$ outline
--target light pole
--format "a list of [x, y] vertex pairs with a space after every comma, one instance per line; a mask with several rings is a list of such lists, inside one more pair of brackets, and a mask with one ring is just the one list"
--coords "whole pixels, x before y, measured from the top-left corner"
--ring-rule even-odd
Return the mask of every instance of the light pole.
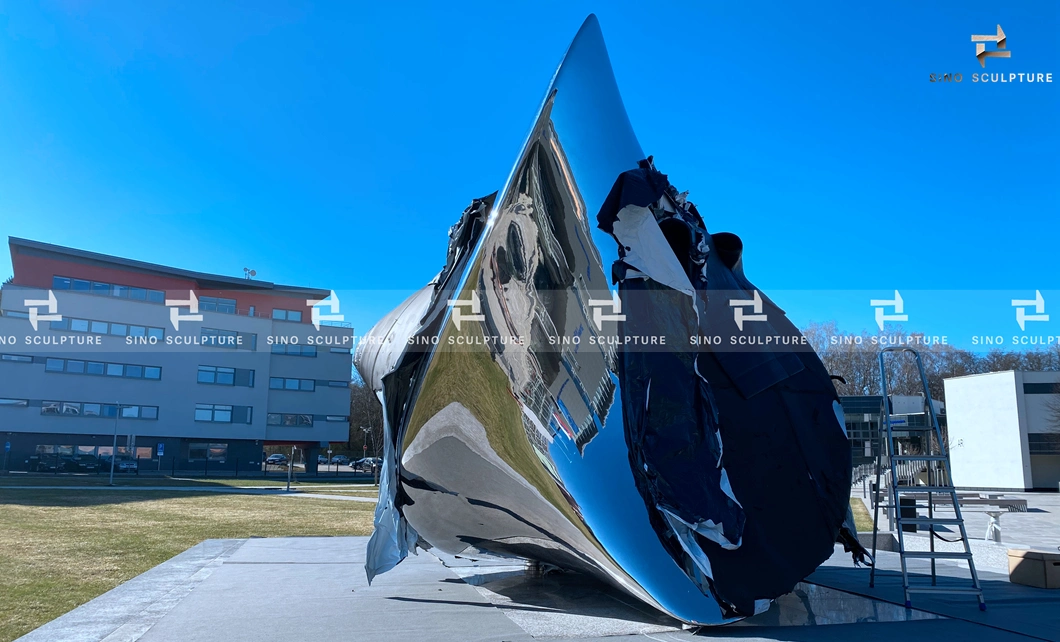
[[110, 467], [109, 485], [113, 486], [116, 457], [117, 438], [118, 428], [118, 419], [120, 415], [121, 409], [120, 403], [116, 402], [115, 405], [115, 415], [112, 447]]
[[288, 463], [288, 475], [286, 491], [290, 493], [290, 489], [293, 472], [296, 447], [292, 444], [291, 453], [291, 457]]

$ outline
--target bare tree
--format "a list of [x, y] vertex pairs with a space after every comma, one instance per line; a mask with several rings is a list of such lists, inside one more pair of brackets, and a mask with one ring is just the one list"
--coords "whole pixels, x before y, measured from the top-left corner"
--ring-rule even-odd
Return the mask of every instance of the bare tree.
[[[1007, 370], [1060, 371], [1060, 346], [1021, 352], [996, 349], [986, 354], [977, 354], [945, 344], [929, 344], [922, 342], [912, 344], [921, 356], [927, 377], [930, 398], [944, 401], [944, 380], [953, 377]], [[847, 383], [835, 382], [839, 395], [881, 395], [880, 375], [878, 357], [881, 347], [874, 335], [864, 332], [857, 334], [838, 332], [835, 322], [821, 323], [814, 322], [802, 330], [808, 342], [816, 351], [830, 374], [842, 376]], [[923, 386], [913, 358], [898, 358], [886, 360], [889, 393], [903, 395], [923, 395]], [[1060, 391], [1054, 400], [1057, 407], [1056, 423], [1060, 427]], [[895, 333], [915, 337], [924, 335], [909, 335], [898, 328]]]
[[1060, 430], [1060, 383], [1054, 385], [1053, 392], [1046, 401], [1046, 407], [1048, 415], [1048, 421], [1056, 429]]
[[[355, 453], [366, 453], [370, 456], [380, 456], [383, 449], [383, 423], [382, 406], [369, 386], [362, 381], [358, 379], [350, 383], [350, 404], [349, 449]], [[367, 428], [368, 432], [363, 431]]]

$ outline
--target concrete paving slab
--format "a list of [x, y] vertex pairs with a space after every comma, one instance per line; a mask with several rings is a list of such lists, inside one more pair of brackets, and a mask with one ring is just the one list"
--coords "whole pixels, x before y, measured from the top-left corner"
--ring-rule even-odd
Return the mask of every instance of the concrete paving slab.
[[206, 540], [160, 565], [20, 638], [18, 642], [100, 642], [133, 642], [164, 617], [196, 588], [210, 577], [245, 540]]
[[[979, 576], [987, 606], [986, 612], [979, 611], [976, 598], [970, 595], [950, 594], [913, 594], [913, 605], [918, 609], [994, 629], [997, 633], [1008, 632], [1048, 640], [1060, 640], [1060, 590], [1037, 589], [1010, 583], [1006, 574], [980, 570]], [[865, 568], [852, 568], [848, 557], [838, 545], [835, 554], [807, 578], [807, 582], [899, 605], [904, 604], [899, 553], [880, 551], [877, 556], [877, 574], [874, 588], [868, 588], [869, 570]], [[971, 586], [968, 566], [947, 560], [937, 560], [936, 566], [939, 583], [965, 587]], [[930, 585], [929, 560], [907, 560], [912, 585]]]
[[[243, 641], [352, 638], [389, 642], [408, 640], [542, 642], [566, 640], [620, 642], [624, 640], [690, 642], [705, 638], [732, 638], [744, 640], [832, 640], [872, 642], [911, 636], [1001, 642], [1028, 637], [984, 623], [948, 617], [938, 609], [909, 609], [824, 586], [825, 582], [803, 583], [761, 615], [730, 626], [690, 630], [608, 586], [570, 572], [539, 577], [526, 575], [522, 561], [498, 558], [466, 559], [420, 552], [367, 586], [363, 566], [367, 537], [331, 537], [207, 541], [22, 638], [30, 642], [69, 640], [76, 642]], [[840, 552], [830, 561], [832, 572], [847, 571], [849, 557]]]

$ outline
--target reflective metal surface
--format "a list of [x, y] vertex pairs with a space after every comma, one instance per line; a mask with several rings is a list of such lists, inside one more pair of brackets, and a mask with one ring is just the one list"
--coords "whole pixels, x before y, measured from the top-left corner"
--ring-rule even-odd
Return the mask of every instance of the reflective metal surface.
[[[434, 283], [382, 322], [358, 351], [357, 363], [365, 379], [382, 392], [388, 436], [380, 502], [367, 567], [370, 577], [393, 566], [419, 543], [456, 555], [473, 556], [479, 551], [530, 559], [595, 575], [669, 615], [690, 623], [718, 625], [761, 610], [815, 566], [814, 552], [787, 564], [788, 554], [811, 541], [828, 557], [844, 508], [809, 506], [808, 525], [790, 524], [791, 533], [764, 534], [764, 519], [748, 522], [749, 545], [740, 538], [744, 524], [691, 523], [680, 507], [648, 501], [631, 468], [630, 428], [623, 412], [620, 325], [594, 323], [594, 311], [619, 293], [611, 272], [621, 257], [616, 235], [602, 229], [597, 217], [617, 178], [644, 158], [619, 96], [598, 22], [591, 15], [577, 34], [550, 85], [535, 124], [500, 194], [474, 202], [450, 235], [449, 263]], [[735, 586], [741, 567], [759, 573], [746, 557], [785, 567], [777, 572], [786, 589]], [[808, 463], [794, 486], [805, 485], [803, 495], [778, 495], [777, 503], [811, 500], [823, 485], [843, 484], [842, 475], [822, 482]], [[831, 461], [846, 442], [833, 414], [821, 419], [814, 418], [823, 432], [820, 459]], [[712, 483], [731, 498], [718, 435], [717, 458], [700, 462], [721, 471]], [[756, 489], [751, 513], [768, 513], [774, 509], [764, 489]], [[693, 311], [693, 293], [690, 283], [673, 306]], [[710, 564], [720, 569], [721, 592], [743, 597], [728, 600], [716, 594]], [[754, 471], [747, 471], [740, 480], [748, 488]], [[742, 515], [738, 501], [728, 507]], [[770, 450], [764, 457], [786, 457]]]

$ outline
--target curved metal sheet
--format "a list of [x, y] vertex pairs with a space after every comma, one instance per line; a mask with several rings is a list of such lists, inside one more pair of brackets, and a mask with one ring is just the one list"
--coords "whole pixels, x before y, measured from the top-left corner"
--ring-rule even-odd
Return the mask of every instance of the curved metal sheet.
[[[689, 623], [718, 624], [738, 619], [737, 611], [714, 594], [709, 580], [711, 564], [725, 563], [727, 550], [703, 544], [696, 532], [710, 536], [710, 522], [690, 523], [678, 508], [647, 503], [631, 468], [629, 417], [624, 416], [624, 395], [643, 393], [624, 389], [620, 372], [620, 326], [593, 323], [594, 303], [615, 299], [620, 288], [612, 281], [612, 269], [621, 260], [618, 236], [659, 229], [655, 221], [628, 218], [626, 228], [605, 231], [597, 218], [620, 174], [636, 169], [644, 156], [624, 109], [597, 20], [591, 15], [580, 28], [551, 82], [528, 139], [471, 252], [449, 252], [460, 257], [440, 283], [414, 296], [417, 328], [401, 358], [357, 354], [365, 379], [382, 386], [387, 418], [390, 485], [377, 514], [377, 529], [388, 534], [410, 532], [448, 553], [473, 555], [477, 550], [538, 560], [596, 575], [670, 615]], [[660, 272], [687, 306], [705, 306], [690, 281], [679, 279], [681, 265], [669, 263]], [[839, 524], [828, 524], [812, 536], [830, 547]], [[644, 252], [656, 252], [661, 240], [645, 233]], [[732, 289], [754, 288], [740, 275], [730, 278]], [[400, 314], [381, 323], [381, 335], [390, 334]], [[725, 470], [721, 470], [719, 491], [732, 496]], [[481, 341], [485, 336], [526, 338], [521, 342]], [[734, 549], [740, 544], [718, 534], [714, 540]], [[394, 564], [369, 562], [375, 573]], [[564, 342], [580, 336], [577, 346]], [[723, 377], [726, 363], [716, 366]]]

